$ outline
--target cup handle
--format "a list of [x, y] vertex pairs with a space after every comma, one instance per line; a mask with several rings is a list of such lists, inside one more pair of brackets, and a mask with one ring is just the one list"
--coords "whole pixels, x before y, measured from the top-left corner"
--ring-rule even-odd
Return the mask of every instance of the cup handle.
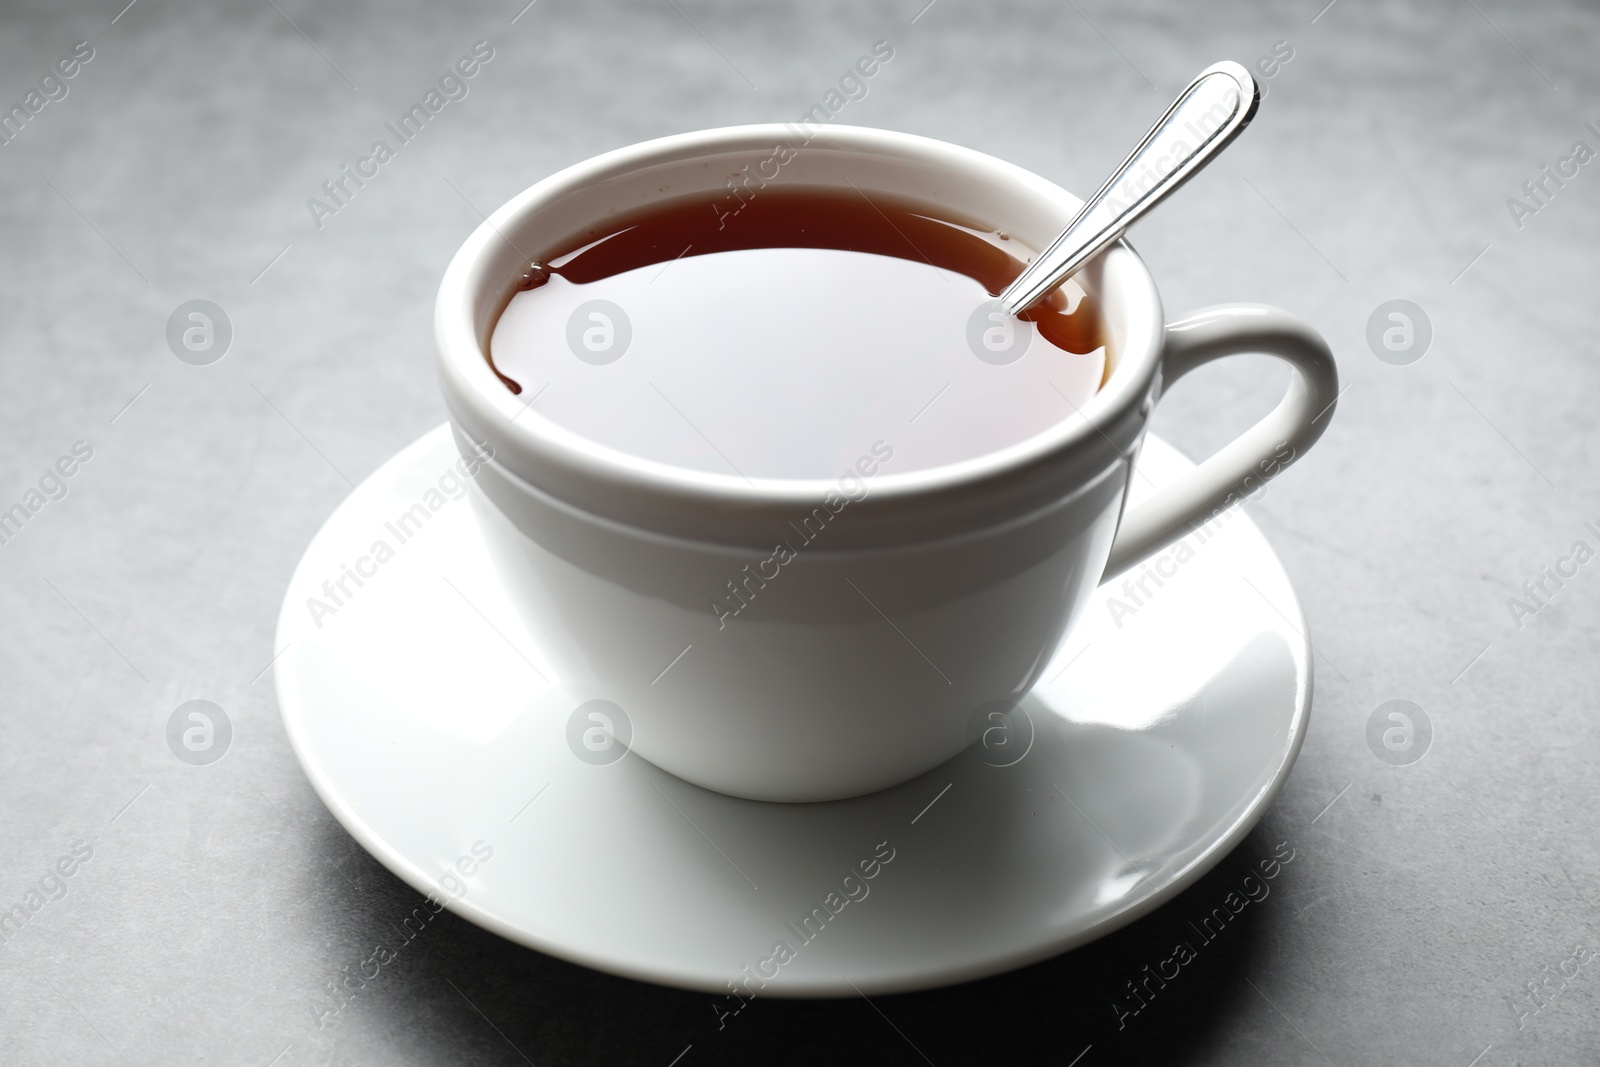
[[1175, 483], [1167, 486], [1123, 515], [1101, 581], [1111, 580], [1155, 551], [1195, 529], [1253, 493], [1302, 455], [1325, 430], [1338, 396], [1338, 376], [1332, 353], [1325, 340], [1302, 320], [1281, 309], [1261, 304], [1224, 304], [1199, 309], [1167, 325], [1162, 356], [1160, 398], [1187, 373], [1215, 359], [1237, 354], [1258, 353], [1273, 355], [1287, 362], [1295, 373], [1285, 396], [1272, 412]]

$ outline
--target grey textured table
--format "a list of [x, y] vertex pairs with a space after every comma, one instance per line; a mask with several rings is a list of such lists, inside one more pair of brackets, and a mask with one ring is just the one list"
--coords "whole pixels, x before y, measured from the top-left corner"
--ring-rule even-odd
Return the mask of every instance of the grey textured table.
[[[1593, 1063], [1600, 1059], [1596, 718], [1600, 565], [1570, 556], [1575, 541], [1600, 550], [1595, 418], [1600, 166], [1578, 162], [1574, 141], [1600, 150], [1597, 14], [1576, 4], [1306, 2], [1274, 5], [935, 3], [777, 5], [695, 0], [581, 7], [565, 0], [317, 6], [304, 1], [9, 3], [0, 17], [0, 102], [31, 112], [0, 148], [0, 510], [22, 503], [28, 518], [0, 547], [0, 907], [25, 907], [0, 944], [0, 1061], [19, 1064], [848, 1063]], [[1290, 52], [1246, 137], [1136, 234], [1172, 312], [1227, 299], [1260, 299], [1299, 311], [1332, 341], [1348, 388], [1323, 443], [1251, 507], [1297, 582], [1319, 657], [1311, 733], [1287, 788], [1252, 837], [1171, 906], [1088, 948], [1008, 976], [930, 994], [818, 1003], [762, 1002], [722, 1032], [706, 997], [614, 979], [515, 947], [447, 914], [334, 1018], [314, 1008], [416, 897], [345, 835], [312, 793], [283, 737], [268, 667], [278, 602], [301, 549], [352, 484], [443, 418], [431, 368], [430, 299], [446, 259], [485, 212], [546, 173], [599, 151], [677, 130], [799, 116], [878, 38], [896, 55], [840, 120], [924, 133], [992, 152], [1086, 192], [1188, 76], [1213, 60]], [[1283, 373], [1263, 358], [1207, 369], [1162, 405], [1155, 428], [1195, 456], [1214, 448], [1275, 399]], [[1297, 854], [1271, 892], [1121, 1028], [1112, 1003], [1256, 862], [1286, 840]], [[418, 137], [334, 213], [314, 221], [306, 204], [479, 39], [494, 56]], [[206, 367], [173, 358], [164, 324], [189, 299], [216, 301], [234, 328], [228, 355]], [[168, 749], [168, 716], [192, 698], [224, 707], [234, 732], [223, 760], [191, 767]], [[1367, 741], [1369, 718], [1389, 700], [1412, 700], [1432, 724], [1427, 757], [1403, 767], [1379, 759]], [[1373, 311], [1396, 298], [1415, 302], [1432, 325], [1426, 355], [1405, 366], [1379, 360], [1367, 340]], [[40, 81], [83, 40], [93, 52], [67, 79]], [[1533, 599], [1522, 588], [1549, 566], [1570, 575]]]

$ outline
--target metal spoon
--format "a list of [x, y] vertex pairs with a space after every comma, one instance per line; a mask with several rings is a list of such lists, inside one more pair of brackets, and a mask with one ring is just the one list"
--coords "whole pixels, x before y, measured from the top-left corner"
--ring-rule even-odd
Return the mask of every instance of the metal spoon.
[[998, 297], [1006, 311], [1015, 317], [1050, 292], [1124, 234], [1126, 230], [1212, 160], [1254, 117], [1259, 101], [1259, 86], [1246, 68], [1232, 61], [1222, 61], [1203, 70], [1184, 90], [1094, 196], [1090, 198], [1063, 231]]

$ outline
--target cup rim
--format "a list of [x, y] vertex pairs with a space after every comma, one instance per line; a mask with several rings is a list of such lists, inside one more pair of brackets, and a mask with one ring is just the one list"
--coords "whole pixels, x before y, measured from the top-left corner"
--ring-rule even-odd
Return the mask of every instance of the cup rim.
[[[584, 508], [640, 525], [656, 526], [633, 509], [608, 507], [630, 494], [644, 494], [677, 511], [689, 526], [715, 526], [733, 514], [791, 515], [837, 489], [837, 478], [744, 477], [664, 463], [606, 446], [541, 416], [526, 417], [526, 402], [506, 388], [492, 370], [484, 348], [516, 280], [488, 269], [493, 255], [524, 220], [574, 191], [651, 167], [744, 151], [769, 151], [774, 143], [796, 141], [796, 126], [773, 123], [715, 128], [671, 135], [616, 149], [566, 167], [511, 198], [474, 229], [455, 254], [443, 275], [435, 305], [434, 328], [441, 387], [453, 418], [473, 441], [493, 447], [494, 463], [526, 482]], [[1131, 334], [1145, 341], [1116, 352], [1110, 378], [1076, 412], [1022, 441], [949, 464], [873, 475], [869, 500], [876, 509], [935, 503], [940, 497], [971, 496], [982, 487], [1023, 480], [1036, 482], [1040, 466], [1107, 443], [1127, 460], [1149, 411], [1164, 331], [1160, 300], [1148, 268], [1125, 240], [1120, 240], [1088, 267], [1105, 285], [1118, 287], [1127, 303]], [[958, 168], [999, 189], [1050, 200], [1069, 217], [1083, 204], [1077, 196], [1031, 171], [978, 151], [920, 135], [855, 126], [833, 125], [806, 132], [802, 148], [881, 156]], [[482, 325], [484, 300], [501, 303]], [[690, 508], [711, 519], [709, 524], [686, 519]], [[594, 493], [567, 491], [585, 483]]]

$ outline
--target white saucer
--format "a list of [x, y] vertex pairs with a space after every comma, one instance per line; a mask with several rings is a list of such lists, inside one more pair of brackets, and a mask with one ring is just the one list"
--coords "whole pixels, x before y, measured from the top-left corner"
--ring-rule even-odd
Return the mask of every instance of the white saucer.
[[[544, 667], [489, 570], [469, 503], [437, 492], [457, 453], [443, 426], [398, 454], [353, 491], [317, 534], [292, 578], [277, 630], [276, 685], [289, 738], [312, 784], [341, 824], [384, 865], [418, 890], [457, 898], [447, 905], [472, 922], [539, 951], [632, 978], [724, 993], [734, 981], [772, 997], [906, 991], [984, 976], [1048, 957], [1113, 931], [1178, 894], [1241, 842], [1282, 786], [1304, 737], [1313, 681], [1304, 621], [1287, 575], [1251, 519], [1233, 511], [1179, 563], [1174, 549], [1136, 602], [1117, 582], [1102, 591], [1014, 722], [1011, 747], [978, 745], [923, 777], [867, 798], [817, 805], [762, 804], [698, 789], [630, 754], [607, 766], [580, 761], [566, 741], [576, 700], [540, 679]], [[1146, 441], [1134, 497], [1192, 465], [1166, 443]], [[321, 586], [358, 565], [370, 574], [335, 606]], [[391, 524], [419, 502], [431, 517], [402, 544]], [[892, 860], [847, 883], [853, 865], [893, 849]], [[806, 943], [797, 931], [816, 908], [829, 921]], [[313, 621], [310, 596], [335, 609]], [[372, 552], [380, 540], [394, 553], [379, 564]], [[1113, 593], [1132, 611], [1112, 613]]]

